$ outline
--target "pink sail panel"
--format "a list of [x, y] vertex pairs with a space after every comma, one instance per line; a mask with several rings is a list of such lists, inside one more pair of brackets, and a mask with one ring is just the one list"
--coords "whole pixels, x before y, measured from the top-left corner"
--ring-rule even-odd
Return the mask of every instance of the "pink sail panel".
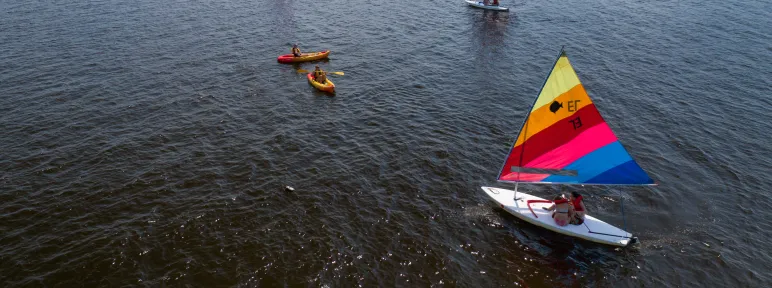
[[544, 179], [552, 175], [549, 174], [542, 174], [524, 173], [520, 173], [514, 172], [502, 176], [500, 180], [508, 181], [527, 182], [539, 182]]
[[617, 140], [617, 138], [606, 123], [601, 123], [588, 129], [570, 141], [550, 151], [527, 163], [524, 167], [533, 168], [556, 169], [560, 169], [564, 168], [578, 159], [592, 152]]

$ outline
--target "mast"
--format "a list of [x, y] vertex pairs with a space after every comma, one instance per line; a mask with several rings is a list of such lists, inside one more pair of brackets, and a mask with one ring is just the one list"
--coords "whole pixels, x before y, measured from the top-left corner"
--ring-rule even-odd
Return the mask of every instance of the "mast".
[[[541, 93], [557, 63], [561, 57], [565, 54], [564, 50], [564, 46], [562, 46], [559, 54], [556, 58], [551, 67], [551, 69], [547, 74], [539, 91]], [[524, 137], [527, 137], [528, 121], [530, 114], [539, 98], [539, 94], [534, 100], [529, 109], [520, 127], [524, 127], [523, 131]], [[506, 165], [507, 160], [514, 149], [514, 147], [521, 134], [518, 134], [511, 145], [510, 151], [504, 159], [504, 162], [499, 170], [499, 173], [497, 177], [497, 181], [499, 180], [504, 169]], [[522, 150], [518, 162], [518, 181], [516, 181], [515, 192], [515, 197], [519, 184], [519, 180], [521, 172], [520, 169], [522, 165], [522, 161], [525, 147], [525, 138], [521, 146]]]

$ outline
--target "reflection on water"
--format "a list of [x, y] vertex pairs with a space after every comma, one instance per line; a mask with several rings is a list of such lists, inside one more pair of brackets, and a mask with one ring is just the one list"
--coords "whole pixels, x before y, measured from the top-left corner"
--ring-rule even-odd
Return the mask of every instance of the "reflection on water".
[[511, 66], [513, 63], [504, 62], [507, 51], [505, 43], [513, 40], [508, 32], [510, 25], [511, 12], [503, 12], [475, 9], [469, 14], [470, 26], [470, 38], [473, 47], [470, 53], [474, 61], [474, 65], [473, 70], [470, 75], [475, 82], [482, 87], [492, 85], [497, 85], [501, 78], [502, 67]]
[[486, 10], [475, 9], [469, 16], [469, 20], [472, 27], [470, 31], [474, 40], [474, 44], [479, 48], [490, 46], [501, 46], [505, 42], [510, 20], [510, 13]]
[[483, 10], [482, 15], [478, 21], [479, 24], [476, 28], [480, 43], [481, 46], [499, 46], [503, 44], [506, 38], [505, 37], [506, 32], [510, 19], [510, 13], [506, 12], [500, 12], [487, 10]]
[[[276, 36], [283, 35], [281, 36], [286, 36], [290, 39], [296, 38], [298, 27], [295, 17], [296, 10], [294, 0], [277, 0], [273, 1], [268, 1], [257, 4], [258, 6], [267, 5], [270, 7], [267, 14], [271, 16], [271, 21], [266, 21], [261, 25], [266, 25], [268, 29], [273, 30]], [[298, 39], [286, 44], [290, 46], [287, 49], [288, 51], [292, 44], [297, 44], [301, 45], [306, 43], [298, 42], [302, 39]]]

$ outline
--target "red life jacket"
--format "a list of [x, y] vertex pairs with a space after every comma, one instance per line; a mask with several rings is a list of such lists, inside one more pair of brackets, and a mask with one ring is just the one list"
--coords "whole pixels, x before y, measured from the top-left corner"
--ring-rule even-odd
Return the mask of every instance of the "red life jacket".
[[557, 205], [559, 204], [563, 204], [568, 202], [568, 199], [560, 199], [552, 201]]
[[582, 196], [578, 196], [572, 201], [573, 207], [574, 205], [574, 210], [578, 212], [583, 212], [584, 210], [580, 204], [582, 200]]

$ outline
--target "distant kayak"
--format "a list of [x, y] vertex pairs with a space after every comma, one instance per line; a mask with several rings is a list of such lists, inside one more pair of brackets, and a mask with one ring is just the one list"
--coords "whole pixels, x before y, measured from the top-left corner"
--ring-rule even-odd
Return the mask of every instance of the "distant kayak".
[[319, 60], [327, 58], [330, 53], [330, 50], [320, 52], [302, 53], [300, 57], [296, 57], [292, 54], [287, 54], [279, 56], [277, 60], [281, 63], [294, 63], [310, 61]]
[[508, 11], [509, 9], [505, 7], [489, 5], [484, 5], [483, 2], [477, 1], [464, 0], [470, 6], [483, 9], [499, 11]]
[[325, 83], [320, 83], [314, 80], [313, 73], [308, 73], [307, 76], [309, 82], [312, 86], [321, 91], [330, 93], [334, 93], [335, 86], [334, 84], [331, 80], [327, 79]]

